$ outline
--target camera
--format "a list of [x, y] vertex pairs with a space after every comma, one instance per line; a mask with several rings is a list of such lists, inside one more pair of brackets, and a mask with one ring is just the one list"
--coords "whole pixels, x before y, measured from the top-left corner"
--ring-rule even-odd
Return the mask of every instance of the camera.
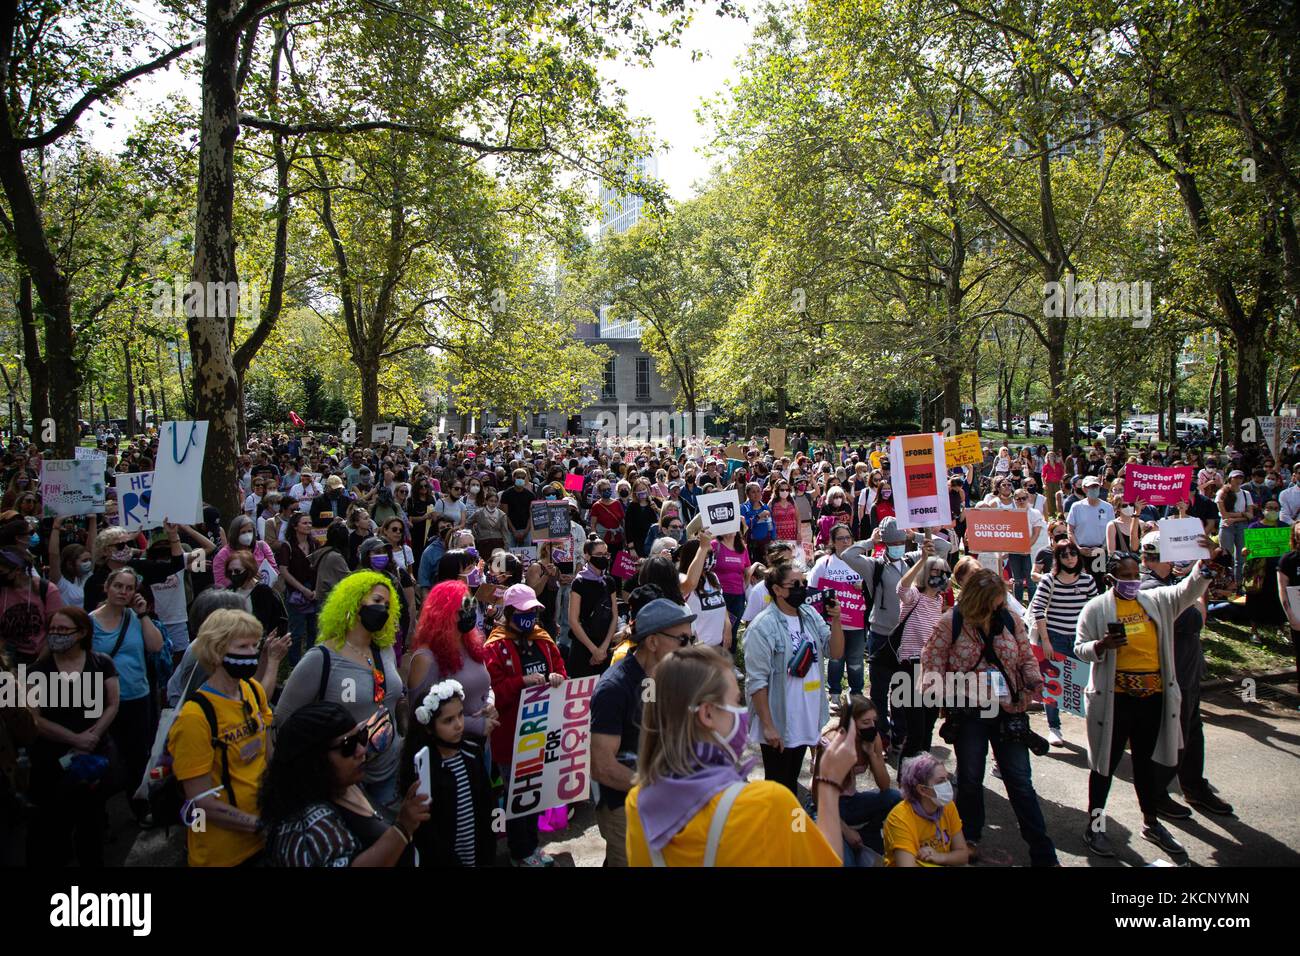
[[1033, 731], [1030, 726], [1027, 714], [1021, 713], [1009, 714], [1004, 711], [1001, 715], [1002, 724], [1001, 731], [1001, 739], [1007, 742], [1022, 742], [1035, 756], [1045, 756], [1049, 751], [1049, 744], [1047, 740]]

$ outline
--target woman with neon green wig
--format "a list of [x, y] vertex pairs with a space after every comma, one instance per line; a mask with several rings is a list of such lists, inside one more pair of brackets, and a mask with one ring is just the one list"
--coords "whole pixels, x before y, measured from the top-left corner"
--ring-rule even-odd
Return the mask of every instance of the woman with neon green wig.
[[399, 598], [388, 576], [374, 571], [357, 571], [342, 579], [331, 591], [319, 615], [317, 648], [304, 654], [288, 678], [275, 711], [275, 726], [282, 726], [296, 709], [319, 700], [340, 703], [357, 721], [356, 731], [366, 731], [368, 749], [363, 787], [369, 802], [349, 809], [363, 818], [376, 816], [376, 808], [386, 809], [397, 801], [396, 782], [400, 751], [396, 737], [396, 706], [404, 691], [393, 646], [400, 609]]

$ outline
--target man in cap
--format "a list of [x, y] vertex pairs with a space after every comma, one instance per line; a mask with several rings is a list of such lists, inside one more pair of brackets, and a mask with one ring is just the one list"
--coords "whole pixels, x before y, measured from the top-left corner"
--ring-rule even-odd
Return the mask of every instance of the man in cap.
[[1237, 582], [1241, 583], [1244, 564], [1244, 533], [1250, 522], [1254, 503], [1249, 493], [1244, 490], [1245, 472], [1233, 469], [1228, 476], [1228, 484], [1218, 493], [1216, 502], [1220, 512], [1220, 547], [1233, 558], [1234, 577]]
[[606, 843], [606, 866], [627, 866], [625, 798], [632, 786], [640, 736], [643, 702], [657, 665], [672, 651], [694, 642], [693, 623], [697, 616], [678, 603], [661, 596], [645, 604], [635, 616], [631, 638], [633, 650], [615, 663], [601, 676], [592, 701], [591, 733], [592, 773], [599, 786], [597, 820], [600, 832]]
[[1116, 516], [1113, 507], [1101, 498], [1102, 482], [1096, 475], [1088, 475], [1081, 482], [1086, 498], [1070, 509], [1067, 515], [1070, 540], [1079, 550], [1085, 565], [1098, 574], [1094, 564], [1098, 556], [1104, 554], [1107, 527]]
[[351, 500], [344, 487], [343, 479], [336, 475], [330, 475], [326, 480], [324, 493], [313, 499], [310, 509], [313, 528], [325, 528], [336, 518], [344, 518]]
[[[1201, 638], [1205, 607], [1205, 596], [1197, 603], [1186, 609], [1174, 620], [1174, 675], [1182, 694], [1180, 717], [1183, 746], [1179, 753], [1176, 775], [1185, 798], [1191, 805], [1205, 812], [1225, 816], [1233, 814], [1232, 806], [1217, 796], [1205, 776], [1205, 738], [1200, 709], [1200, 690], [1206, 664]], [[1141, 586], [1143, 590], [1176, 584], [1191, 566], [1181, 567], [1160, 559], [1160, 531], [1147, 532], [1141, 542], [1142, 573]], [[1166, 819], [1186, 819], [1194, 814], [1165, 793], [1157, 808], [1157, 813]]]

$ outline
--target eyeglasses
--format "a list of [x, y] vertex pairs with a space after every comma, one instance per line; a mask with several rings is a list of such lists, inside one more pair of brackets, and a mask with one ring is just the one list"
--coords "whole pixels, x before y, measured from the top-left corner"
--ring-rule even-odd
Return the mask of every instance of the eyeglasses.
[[344, 758], [354, 757], [359, 747], [364, 748], [369, 742], [369, 732], [367, 728], [363, 727], [345, 736], [337, 745], [331, 745], [330, 750], [338, 750]]

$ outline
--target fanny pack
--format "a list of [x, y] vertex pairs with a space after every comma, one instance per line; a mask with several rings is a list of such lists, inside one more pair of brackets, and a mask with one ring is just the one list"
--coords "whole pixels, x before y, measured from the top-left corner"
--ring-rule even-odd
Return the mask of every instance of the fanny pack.
[[788, 664], [787, 671], [790, 676], [802, 678], [807, 674], [811, 666], [816, 660], [816, 651], [813, 642], [805, 637], [800, 642], [793, 654]]

